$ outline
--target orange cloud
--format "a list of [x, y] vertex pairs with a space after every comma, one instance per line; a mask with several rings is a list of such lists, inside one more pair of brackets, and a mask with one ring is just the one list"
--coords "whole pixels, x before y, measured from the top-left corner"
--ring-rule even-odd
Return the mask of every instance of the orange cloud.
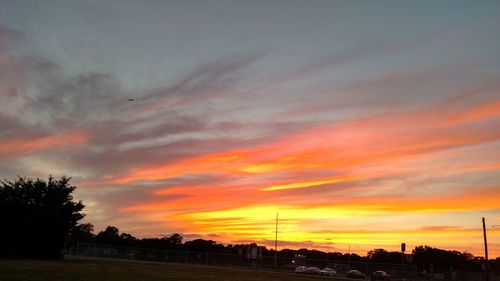
[[262, 175], [283, 172], [288, 172], [324, 169], [333, 171], [338, 170], [345, 170], [365, 165], [384, 164], [393, 161], [407, 160], [421, 155], [456, 147], [486, 142], [500, 138], [500, 132], [493, 130], [461, 129], [446, 129], [434, 121], [434, 117], [421, 117], [417, 114], [412, 113], [399, 116], [383, 116], [349, 122], [338, 125], [321, 126], [290, 136], [271, 144], [255, 148], [235, 150], [193, 158], [178, 162], [155, 166], [135, 168], [129, 171], [128, 175], [112, 180], [116, 183], [124, 183], [139, 180], [166, 179], [190, 174], [205, 173], [224, 173], [232, 175]]
[[450, 116], [446, 119], [446, 124], [453, 125], [461, 123], [466, 123], [486, 120], [500, 117], [500, 101], [490, 101], [472, 107], [460, 112], [455, 113]]
[[5, 154], [25, 155], [56, 148], [67, 147], [77, 145], [81, 145], [87, 143], [88, 137], [84, 132], [78, 131], [74, 131], [72, 132], [62, 133], [39, 138], [37, 139], [32, 139], [28, 140], [24, 139], [12, 139], [8, 140], [0, 141], [0, 153]]
[[311, 181], [305, 182], [297, 182], [288, 184], [274, 185], [269, 186], [261, 188], [258, 190], [267, 191], [281, 190], [288, 189], [292, 189], [310, 187], [318, 186], [328, 184], [347, 182], [352, 181], [357, 179], [354, 177], [345, 177], [343, 178], [337, 178], [322, 180]]
[[[356, 221], [376, 221], [381, 218], [393, 216], [419, 217], [424, 225], [430, 215], [445, 215], [461, 212], [483, 212], [497, 210], [500, 188], [482, 183], [478, 187], [474, 182], [460, 183], [457, 179], [469, 173], [492, 172], [500, 169], [497, 162], [473, 158], [470, 148], [500, 140], [500, 129], [462, 126], [480, 120], [497, 121], [492, 113], [471, 114], [466, 112], [488, 112], [489, 108], [439, 110], [436, 106], [428, 109], [396, 114], [387, 114], [335, 124], [322, 124], [257, 147], [233, 149], [186, 159], [181, 161], [133, 168], [124, 175], [113, 179], [113, 183], [131, 183], [135, 181], [180, 178], [195, 174], [210, 174], [222, 178], [221, 182], [170, 187], [154, 191], [154, 200], [123, 206], [120, 211], [148, 220], [164, 221], [179, 228], [202, 234], [217, 233], [226, 241], [245, 240], [265, 241], [272, 238], [273, 215], [278, 209], [282, 218], [282, 232], [291, 234], [286, 239], [292, 242], [312, 241], [317, 244], [333, 235], [338, 243], [376, 246], [397, 245], [402, 234], [413, 244], [425, 243], [424, 238], [440, 245], [449, 245], [450, 239], [463, 239], [472, 232], [468, 229], [426, 229], [422, 228], [406, 229], [401, 221], [381, 232], [374, 227], [361, 231], [341, 232], [343, 228], [353, 229]], [[317, 229], [325, 228], [325, 224], [335, 225], [333, 233], [316, 233]], [[454, 119], [451, 124], [449, 116], [469, 116]], [[407, 177], [420, 179], [414, 185]], [[482, 153], [496, 153], [487, 151], [484, 146]]]

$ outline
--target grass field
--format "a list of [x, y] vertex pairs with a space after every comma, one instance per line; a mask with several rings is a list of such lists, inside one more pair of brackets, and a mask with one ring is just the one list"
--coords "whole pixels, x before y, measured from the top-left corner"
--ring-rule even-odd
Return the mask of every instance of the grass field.
[[319, 280], [342, 280], [317, 276], [311, 276], [297, 275], [292, 273], [278, 272], [279, 273], [257, 270], [222, 268], [169, 264], [152, 264], [112, 261], [88, 260], [71, 260], [51, 261], [29, 260], [0, 260], [0, 280], [5, 281], [102, 281], [184, 281], [198, 280], [219, 281], [292, 281]]

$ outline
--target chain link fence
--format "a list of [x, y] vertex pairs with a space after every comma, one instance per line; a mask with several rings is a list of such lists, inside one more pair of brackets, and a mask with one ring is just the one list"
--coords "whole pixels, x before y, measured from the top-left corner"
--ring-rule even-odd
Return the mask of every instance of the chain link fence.
[[[274, 269], [275, 264], [275, 260], [274, 256], [262, 256], [257, 259], [251, 259], [249, 255], [245, 254], [219, 253], [194, 252], [190, 251], [167, 250], [151, 249], [89, 243], [78, 243], [75, 247], [67, 250], [68, 255], [116, 259], [147, 261], [173, 263], [180, 263], [232, 267], [246, 267], [251, 268]], [[402, 273], [407, 273], [411, 271], [411, 267], [409, 265], [366, 263], [351, 262], [349, 265], [346, 261], [330, 261], [315, 259], [307, 259], [305, 265], [321, 268], [328, 267], [335, 269], [339, 275], [344, 275], [349, 269], [355, 269], [368, 274], [377, 270], [383, 270], [394, 276], [401, 276]], [[293, 257], [278, 257], [276, 261], [276, 268], [281, 271], [293, 271], [298, 265]]]
[[[273, 270], [275, 265], [275, 260], [274, 256], [260, 256], [256, 259], [251, 259], [249, 254], [213, 253], [171, 250], [150, 249], [88, 243], [78, 243], [76, 246], [66, 251], [67, 255], [101, 258], [158, 262], [194, 264], [227, 267], [244, 267], [249, 268]], [[484, 280], [484, 274], [476, 272], [463, 272], [450, 269], [442, 270], [439, 272], [419, 272], [415, 265], [405, 264], [395, 264], [364, 262], [355, 262], [328, 260], [308, 259], [302, 264], [309, 267], [313, 266], [321, 269], [325, 267], [329, 267], [335, 269], [339, 276], [344, 276], [347, 271], [351, 269], [356, 269], [369, 276], [373, 272], [379, 270], [385, 271], [391, 275], [392, 279], [419, 280], [445, 280], [468, 281], [476, 281]], [[298, 265], [296, 260], [292, 257], [281, 257], [277, 256], [276, 269], [280, 271], [287, 271], [292, 272]], [[490, 277], [490, 281], [500, 281], [500, 276], [494, 275]]]

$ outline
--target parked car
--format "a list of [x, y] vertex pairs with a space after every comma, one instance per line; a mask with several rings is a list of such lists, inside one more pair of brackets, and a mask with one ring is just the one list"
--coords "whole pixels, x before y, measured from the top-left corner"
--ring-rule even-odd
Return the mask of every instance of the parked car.
[[320, 275], [329, 276], [336, 276], [337, 274], [337, 273], [334, 269], [327, 267], [325, 268], [319, 272]]
[[357, 270], [350, 270], [346, 272], [346, 277], [349, 278], [361, 279], [365, 279], [366, 275]]
[[305, 271], [305, 273], [310, 274], [320, 274], [320, 270], [321, 271], [319, 268], [315, 267], [307, 267]]
[[372, 273], [371, 278], [372, 281], [388, 281], [392, 278], [391, 277], [387, 272], [379, 270]]
[[294, 271], [296, 272], [294, 273], [305, 273], [306, 267], [304, 266], [300, 266], [296, 267]]

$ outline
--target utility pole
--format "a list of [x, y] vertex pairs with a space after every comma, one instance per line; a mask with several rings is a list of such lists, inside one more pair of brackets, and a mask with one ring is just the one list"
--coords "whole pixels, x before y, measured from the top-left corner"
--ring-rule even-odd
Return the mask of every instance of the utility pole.
[[401, 258], [402, 256], [401, 263], [401, 278], [403, 278], [404, 272], [405, 253], [406, 247], [406, 243], [401, 243]]
[[275, 232], [275, 247], [274, 264], [274, 270], [277, 271], [277, 250], [278, 234], [278, 211], [276, 214], [276, 223]]
[[489, 281], [489, 273], [488, 258], [488, 254], [487, 239], [486, 232], [485, 219], [483, 216], [482, 220], [483, 230], [484, 243], [485, 255], [485, 264], [484, 262], [485, 268], [485, 281]]
[[327, 268], [329, 264], [329, 246], [331, 243], [332, 242], [328, 241], [327, 246], [326, 259], [327, 265], [326, 264]]
[[349, 249], [348, 260], [348, 264], [350, 267], [351, 253], [351, 246], [349, 243]]

